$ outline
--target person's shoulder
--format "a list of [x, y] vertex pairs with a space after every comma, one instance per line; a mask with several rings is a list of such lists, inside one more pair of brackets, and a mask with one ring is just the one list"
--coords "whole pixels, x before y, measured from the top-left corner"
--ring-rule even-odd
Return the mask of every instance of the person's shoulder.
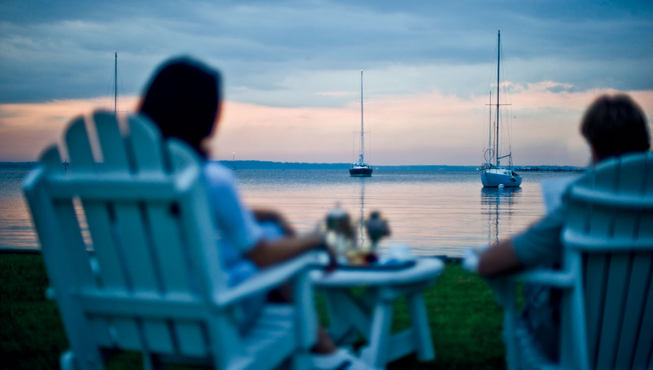
[[204, 165], [203, 170], [206, 180], [209, 184], [214, 186], [221, 185], [232, 185], [234, 182], [234, 175], [232, 171], [226, 167], [217, 162], [206, 162]]

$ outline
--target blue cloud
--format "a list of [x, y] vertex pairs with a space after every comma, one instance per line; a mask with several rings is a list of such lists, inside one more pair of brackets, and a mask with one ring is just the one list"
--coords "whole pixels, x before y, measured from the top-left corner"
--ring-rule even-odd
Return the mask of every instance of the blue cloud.
[[[113, 50], [119, 51], [119, 91], [124, 94], [138, 94], [152, 71], [163, 59], [176, 54], [192, 54], [221, 68], [225, 72], [228, 97], [242, 101], [276, 105], [339, 105], [348, 102], [348, 95], [321, 95], [316, 92], [356, 89], [356, 72], [361, 68], [376, 72], [376, 87], [371, 86], [370, 94], [403, 94], [437, 89], [461, 95], [484, 94], [496, 53], [496, 29], [503, 29], [504, 59], [510, 67], [508, 77], [521, 84], [547, 80], [572, 84], [579, 89], [610, 87], [620, 89], [651, 89], [653, 83], [653, 2], [579, 2], [553, 1], [536, 3], [512, 1], [498, 3], [481, 1], [443, 2], [372, 1], [353, 4], [343, 1], [320, 1], [267, 3], [263, 1], [234, 2], [118, 1], [93, 3], [72, 1], [25, 1], [0, 4], [0, 102], [40, 101], [65, 98], [83, 98], [110, 94], [113, 74]], [[382, 75], [390, 70], [400, 76]]]

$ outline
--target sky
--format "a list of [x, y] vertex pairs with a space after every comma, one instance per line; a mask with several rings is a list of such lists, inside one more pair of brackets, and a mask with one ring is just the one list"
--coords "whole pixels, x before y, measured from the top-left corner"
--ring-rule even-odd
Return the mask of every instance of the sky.
[[70, 119], [98, 108], [113, 108], [114, 52], [118, 53], [118, 108], [121, 114], [133, 113], [151, 73], [167, 58], [188, 54], [218, 69], [223, 73], [225, 103], [217, 134], [210, 140], [211, 158], [297, 162], [350, 162], [357, 159], [360, 148], [360, 71], [364, 69], [365, 154], [371, 165], [423, 164], [480, 165], [488, 143], [489, 93], [496, 88], [497, 30], [501, 30], [501, 103], [511, 104], [502, 108], [501, 146], [511, 151], [516, 165], [586, 165], [590, 154], [577, 129], [584, 110], [599, 94], [626, 92], [642, 107], [650, 123], [653, 105], [653, 1], [405, 1], [140, 1], [113, 0], [109, 2], [47, 1], [0, 1], [0, 161], [35, 161], [46, 146], [59, 141]]

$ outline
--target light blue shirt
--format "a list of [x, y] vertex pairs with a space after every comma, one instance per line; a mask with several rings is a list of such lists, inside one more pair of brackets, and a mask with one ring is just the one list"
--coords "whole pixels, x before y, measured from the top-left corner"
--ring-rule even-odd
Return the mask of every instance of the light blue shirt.
[[204, 167], [204, 174], [211, 203], [211, 207], [218, 232], [222, 262], [225, 267], [229, 268], [246, 260], [244, 255], [256, 245], [262, 238], [263, 232], [257, 223], [251, 211], [243, 205], [236, 188], [236, 181], [232, 171], [217, 163], [207, 163]]
[[[226, 271], [228, 286], [234, 286], [257, 273], [258, 268], [244, 255], [249, 251], [265, 236], [264, 230], [256, 221], [251, 211], [243, 205], [236, 188], [236, 181], [232, 171], [217, 163], [206, 163], [204, 167], [204, 174], [218, 237], [217, 243], [222, 264]], [[265, 299], [265, 292], [244, 300], [240, 306], [240, 311], [237, 316], [241, 329], [245, 330], [251, 319], [257, 315]]]

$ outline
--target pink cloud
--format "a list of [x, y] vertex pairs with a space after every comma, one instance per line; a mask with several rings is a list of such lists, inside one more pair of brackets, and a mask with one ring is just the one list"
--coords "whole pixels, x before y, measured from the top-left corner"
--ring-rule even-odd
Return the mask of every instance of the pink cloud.
[[[426, 94], [406, 95], [365, 100], [365, 117], [370, 161], [380, 164], [476, 164], [481, 162], [483, 149], [487, 144], [488, 114], [486, 96], [463, 98], [434, 91]], [[344, 108], [280, 108], [231, 102], [226, 107], [220, 134], [211, 142], [216, 158], [230, 159], [233, 152], [241, 159], [290, 161], [347, 162], [354, 159], [358, 151], [360, 114], [358, 102], [354, 100]], [[512, 106], [503, 114], [508, 117], [505, 129], [511, 133], [515, 162], [519, 164], [566, 164], [585, 165], [588, 155], [586, 146], [578, 132], [578, 123], [585, 108], [600, 94], [616, 92], [612, 90], [592, 90], [580, 92], [553, 92], [547, 88], [567, 85], [548, 81], [537, 84], [528, 85], [519, 92], [510, 95]], [[630, 95], [642, 106], [649, 117], [653, 111], [653, 91], [630, 91]]]
[[316, 95], [321, 96], [331, 96], [335, 97], [352, 96], [356, 95], [356, 93], [351, 91], [326, 91], [322, 92], [317, 92]]
[[[63, 131], [69, 121], [81, 114], [86, 114], [97, 108], [113, 110], [113, 99], [103, 98], [67, 100], [58, 100], [42, 103], [22, 103], [0, 104], [0, 160], [7, 161], [27, 161], [36, 160], [41, 151], [51, 144], [60, 142]], [[137, 99], [133, 97], [122, 97], [119, 101], [119, 112], [124, 113], [123, 108], [135, 106]]]
[[[475, 165], [483, 161], [483, 150], [487, 143], [488, 119], [487, 96], [460, 97], [436, 91], [430, 93], [366, 98], [365, 104], [366, 150], [372, 164], [458, 164]], [[349, 162], [355, 159], [359, 149], [360, 109], [358, 99], [354, 99], [345, 107], [275, 107], [231, 101], [225, 103], [218, 134], [209, 142], [214, 158], [231, 159], [234, 152], [237, 159], [247, 159], [304, 162]], [[583, 165], [587, 161], [588, 151], [578, 132], [578, 123], [585, 108], [599, 94], [616, 92], [612, 90], [563, 91], [553, 92], [551, 88], [569, 86], [549, 80], [514, 89], [506, 101], [512, 103], [505, 111], [505, 133], [511, 136], [513, 156], [516, 164], [566, 164]], [[113, 108], [110, 97], [84, 100], [67, 100], [39, 103], [0, 105], [0, 160], [34, 160], [46, 145], [58, 140], [67, 122], [77, 114], [86, 113], [97, 107]], [[627, 92], [642, 106], [648, 117], [653, 116], [653, 90]], [[120, 109], [136, 107], [137, 97], [125, 97], [120, 100]]]

